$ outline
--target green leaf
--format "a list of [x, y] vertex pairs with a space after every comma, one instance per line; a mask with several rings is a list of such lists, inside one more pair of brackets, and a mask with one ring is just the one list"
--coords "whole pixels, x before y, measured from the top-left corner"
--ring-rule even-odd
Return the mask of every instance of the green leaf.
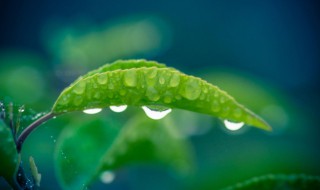
[[181, 173], [186, 173], [192, 169], [192, 162], [189, 145], [184, 139], [178, 138], [173, 127], [168, 125], [169, 123], [167, 118], [163, 121], [154, 121], [140, 116], [130, 120], [122, 129], [118, 134], [117, 128], [113, 122], [105, 122], [97, 120], [93, 123], [90, 122], [74, 124], [69, 126], [63, 130], [59, 138], [55, 153], [55, 162], [58, 175], [64, 189], [81, 189], [87, 186], [101, 174], [106, 171], [113, 172], [120, 168], [137, 163], [158, 163], [172, 168]]
[[109, 120], [96, 119], [88, 121], [74, 122], [65, 128], [61, 133], [57, 141], [57, 144], [54, 155], [55, 159], [54, 159], [56, 171], [60, 183], [64, 189], [83, 189], [85, 184], [90, 182], [100, 167], [99, 161], [112, 144], [118, 133], [119, 125]]
[[320, 176], [308, 176], [303, 174], [297, 175], [283, 175], [280, 174], [276, 175], [269, 175], [258, 177], [256, 177], [246, 181], [224, 189], [225, 190], [258, 190], [256, 189], [263, 190], [284, 190], [282, 189], [291, 190], [299, 190], [297, 189], [311, 190], [320, 189]]
[[15, 182], [16, 182], [15, 178], [18, 167], [18, 154], [16, 148], [11, 130], [6, 125], [1, 119], [0, 121], [0, 176], [4, 177], [12, 187], [15, 187]]
[[239, 103], [232, 97], [217, 87], [199, 78], [182, 73], [175, 69], [166, 67], [162, 64], [151, 61], [141, 60], [121, 60], [112, 64], [108, 64], [81, 77], [68, 87], [62, 92], [52, 108], [52, 112], [56, 114], [93, 108], [100, 108], [117, 105], [146, 106], [161, 106], [182, 109], [207, 114], [235, 122], [241, 122], [267, 130], [271, 130], [271, 127], [262, 119]]
[[112, 171], [132, 163], [152, 163], [156, 162], [160, 164], [169, 166], [182, 174], [185, 174], [193, 170], [193, 163], [191, 153], [191, 149], [187, 140], [183, 139], [175, 128], [175, 127], [169, 116], [160, 121], [152, 120], [141, 115], [139, 115], [128, 121], [127, 125], [123, 129], [110, 149], [104, 156], [101, 167], [101, 171]]

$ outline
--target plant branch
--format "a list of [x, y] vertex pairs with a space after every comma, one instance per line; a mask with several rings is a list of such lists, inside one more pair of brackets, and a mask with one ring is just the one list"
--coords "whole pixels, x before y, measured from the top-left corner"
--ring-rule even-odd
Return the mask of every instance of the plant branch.
[[20, 135], [17, 140], [17, 150], [19, 154], [21, 151], [22, 146], [25, 140], [32, 131], [38, 127], [38, 126], [47, 121], [55, 116], [56, 115], [51, 112], [49, 112], [49, 113], [43, 116], [35, 121], [26, 128], [24, 129]]

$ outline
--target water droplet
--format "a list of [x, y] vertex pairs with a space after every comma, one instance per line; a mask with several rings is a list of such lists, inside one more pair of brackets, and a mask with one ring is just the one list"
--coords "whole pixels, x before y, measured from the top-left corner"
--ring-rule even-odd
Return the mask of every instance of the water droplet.
[[206, 97], [205, 93], [203, 93], [201, 94], [199, 99], [202, 100], [204, 100]]
[[113, 182], [115, 178], [115, 176], [113, 172], [109, 171], [105, 171], [100, 175], [100, 179], [102, 183], [109, 184]]
[[156, 101], [160, 99], [160, 96], [158, 92], [154, 87], [150, 86], [147, 88], [146, 95], [147, 96], [149, 100], [154, 101]]
[[52, 134], [50, 137], [53, 141], [55, 144], [56, 140]]
[[223, 116], [227, 116], [229, 114], [230, 108], [229, 106], [223, 106], [221, 112], [222, 117]]
[[237, 123], [228, 121], [229, 120], [224, 120], [224, 124], [226, 128], [232, 131], [234, 131], [238, 130], [244, 126], [244, 123], [242, 122]]
[[93, 109], [89, 109], [83, 110], [84, 113], [89, 114], [95, 114], [100, 112], [103, 110], [100, 108], [91, 108]]
[[211, 108], [212, 111], [215, 112], [219, 112], [220, 110], [221, 109], [219, 104], [217, 100], [213, 101]]
[[108, 92], [107, 96], [109, 97], [107, 98], [113, 98], [114, 96], [115, 95], [111, 92]]
[[163, 103], [171, 103], [172, 102], [172, 98], [169, 96], [165, 96], [163, 101], [165, 102]]
[[108, 87], [110, 90], [114, 89], [114, 85], [111, 81], [108, 85]]
[[122, 96], [126, 95], [127, 92], [125, 91], [127, 90], [121, 89], [119, 92], [120, 95]]
[[80, 96], [76, 96], [73, 101], [74, 105], [77, 106], [81, 105], [82, 101], [83, 103], [83, 98]]
[[122, 105], [118, 106], [110, 106], [110, 109], [115, 112], [122, 112], [126, 110], [127, 106], [128, 105]]
[[137, 82], [137, 74], [135, 70], [133, 69], [132, 69], [128, 70], [128, 71], [124, 73], [124, 84], [129, 87], [133, 87], [136, 86]]
[[226, 99], [226, 97], [222, 96], [220, 98], [220, 103], [225, 103]]
[[25, 111], [25, 106], [23, 104], [19, 109], [18, 111], [21, 113]]
[[97, 76], [97, 82], [102, 85], [106, 84], [108, 80], [108, 78], [106, 74], [101, 74]]
[[157, 75], [157, 70], [153, 69], [149, 71], [151, 72], [148, 73], [148, 78], [151, 79], [155, 78]]
[[82, 190], [86, 189], [87, 188], [85, 184], [82, 184]]
[[242, 113], [241, 109], [237, 108], [234, 110], [233, 109], [233, 114], [236, 118], [240, 118], [242, 114]]
[[180, 90], [180, 94], [185, 98], [191, 100], [195, 100], [200, 96], [201, 92], [200, 84], [199, 83], [196, 79], [192, 78], [191, 78], [187, 80]]
[[74, 93], [79, 95], [84, 93], [86, 86], [86, 82], [85, 81], [81, 81], [79, 82], [74, 86], [73, 91]]
[[174, 73], [171, 78], [169, 83], [169, 87], [175, 87], [179, 85], [180, 81], [180, 77], [178, 73]]
[[142, 106], [142, 108], [148, 117], [155, 120], [158, 120], [163, 118], [173, 110], [170, 109], [160, 110], [156, 110], [152, 108], [146, 106]]
[[93, 97], [96, 99], [100, 99], [101, 95], [101, 93], [97, 91], [98, 92], [95, 92]]
[[159, 84], [163, 85], [165, 83], [165, 79], [162, 75], [159, 79]]
[[68, 96], [65, 95], [60, 98], [59, 103], [60, 105], [64, 105], [68, 104], [70, 100]]

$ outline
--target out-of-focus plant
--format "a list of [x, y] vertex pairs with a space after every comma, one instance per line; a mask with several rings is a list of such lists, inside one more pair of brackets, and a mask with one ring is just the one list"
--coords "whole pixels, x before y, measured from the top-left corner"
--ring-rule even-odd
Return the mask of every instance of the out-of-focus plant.
[[44, 32], [45, 39], [44, 41], [49, 52], [58, 60], [60, 64], [65, 64], [74, 67], [81, 65], [85, 67], [92, 68], [103, 62], [108, 62], [116, 59], [141, 56], [142, 57], [148, 57], [158, 55], [162, 52], [167, 49], [171, 41], [171, 33], [169, 25], [163, 19], [153, 16], [132, 16], [122, 19], [112, 20], [98, 25], [88, 22], [82, 21], [78, 21], [79, 24], [74, 24], [68, 27], [58, 26], [50, 26], [50, 24]]

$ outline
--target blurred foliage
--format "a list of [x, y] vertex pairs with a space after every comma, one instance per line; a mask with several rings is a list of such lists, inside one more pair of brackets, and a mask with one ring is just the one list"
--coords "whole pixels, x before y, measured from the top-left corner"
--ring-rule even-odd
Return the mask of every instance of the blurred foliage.
[[112, 119], [106, 120], [107, 119], [102, 120], [95, 117], [95, 120], [75, 122], [65, 127], [58, 139], [55, 154], [55, 163], [57, 174], [62, 185], [66, 189], [83, 189], [92, 179], [94, 177], [101, 166], [100, 161], [104, 154], [110, 147], [115, 139], [120, 128], [119, 125], [112, 121]]
[[12, 187], [16, 187], [15, 183], [16, 183], [15, 177], [14, 177], [17, 171], [18, 167], [18, 155], [12, 133], [9, 127], [4, 123], [2, 119], [0, 119], [0, 177], [4, 177]]
[[48, 71], [44, 62], [38, 55], [30, 52], [18, 51], [14, 50], [8, 51], [0, 52], [0, 75], [3, 79], [0, 84], [0, 100], [8, 102], [10, 101], [21, 105], [25, 104], [28, 105], [34, 109], [47, 109], [51, 102], [47, 102], [53, 97], [50, 96], [54, 87], [54, 82], [49, 85], [50, 78], [50, 74], [48, 75]]
[[62, 64], [61, 68], [77, 69], [79, 66], [84, 67], [84, 70], [90, 69], [99, 66], [103, 63], [113, 61], [117, 59], [123, 59], [131, 57], [142, 57], [146, 58], [158, 54], [168, 48], [171, 40], [171, 33], [168, 25], [161, 18], [146, 16], [131, 16], [126, 18], [110, 21], [104, 24], [96, 25], [91, 24], [84, 21], [67, 27], [58, 27], [53, 24], [48, 26], [46, 32], [44, 32], [44, 39], [50, 53], [57, 59], [57, 63]]
[[[199, 75], [227, 91], [239, 101], [266, 119], [274, 129], [274, 133], [265, 133], [252, 128], [244, 127], [237, 131], [228, 131], [220, 121], [207, 116], [175, 109], [170, 115], [175, 123], [180, 135], [187, 137], [194, 147], [195, 162], [197, 169], [194, 175], [185, 180], [177, 180], [161, 168], [154, 168], [150, 165], [128, 166], [117, 171], [115, 179], [107, 185], [99, 181], [93, 185], [94, 189], [126, 189], [130, 190], [195, 189], [219, 189], [252, 177], [272, 173], [305, 173], [313, 175], [320, 175], [319, 129], [318, 125], [319, 91], [319, 40], [318, 3], [314, 1], [250, 1], [245, 3], [236, 1], [190, 1], [182, 2], [164, 1], [139, 3], [135, 2], [80, 1], [76, 3], [70, 1], [26, 2], [4, 1], [0, 3], [0, 20], [2, 27], [0, 38], [0, 100], [11, 101], [20, 105], [25, 104], [26, 110], [22, 115], [21, 128], [24, 128], [50, 108], [62, 89], [81, 74], [106, 62], [121, 58], [151, 58], [175, 67], [186, 73]], [[95, 116], [88, 116], [81, 113], [72, 113], [47, 122], [32, 133], [25, 143], [21, 156], [23, 163], [27, 163], [30, 155], [35, 158], [39, 171], [42, 175], [41, 189], [60, 189], [55, 172], [53, 154], [57, 139], [65, 126], [69, 127], [76, 123], [95, 121]], [[104, 110], [101, 117], [107, 117], [123, 126], [138, 110], [132, 108], [121, 114], [117, 114]], [[8, 188], [0, 177], [0, 189]]]
[[[93, 180], [101, 175], [102, 181], [108, 180], [108, 175], [114, 175], [119, 168], [134, 164], [158, 163], [174, 169], [185, 174], [192, 168], [192, 162], [189, 145], [184, 139], [178, 138], [174, 126], [167, 117], [164, 121], [154, 121], [141, 116], [137, 116], [129, 121], [120, 129], [119, 125], [112, 119], [103, 119], [99, 116], [93, 116], [87, 121], [75, 122], [66, 127], [62, 132], [58, 140], [55, 155], [55, 163], [58, 175], [61, 183], [65, 189], [81, 189], [91, 184]], [[107, 176], [103, 176], [107, 171], [110, 172]]]
[[256, 177], [241, 183], [238, 183], [237, 185], [223, 189], [224, 190], [258, 190], [256, 189], [263, 190], [302, 190], [300, 189], [307, 190], [313, 190], [320, 189], [320, 177], [314, 176], [309, 176], [301, 174], [302, 175], [269, 175], [258, 177]]

